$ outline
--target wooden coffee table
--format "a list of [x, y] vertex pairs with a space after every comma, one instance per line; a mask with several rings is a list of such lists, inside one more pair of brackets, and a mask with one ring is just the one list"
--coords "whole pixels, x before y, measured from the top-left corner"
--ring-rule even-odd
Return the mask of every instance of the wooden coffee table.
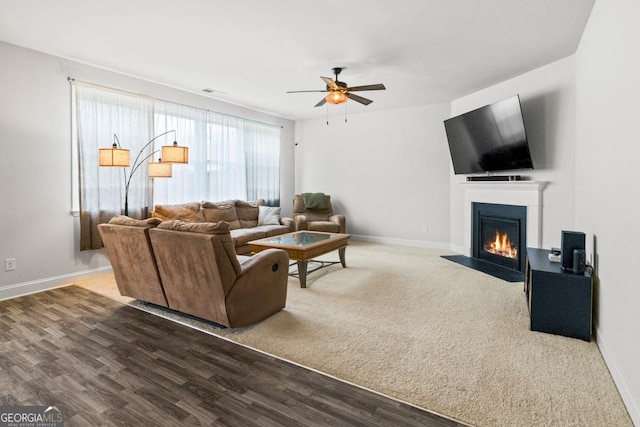
[[287, 252], [291, 260], [297, 261], [297, 273], [291, 274], [298, 277], [302, 288], [306, 288], [306, 278], [308, 273], [330, 265], [336, 264], [338, 262], [314, 261], [320, 263], [320, 266], [310, 271], [307, 271], [308, 264], [313, 258], [330, 252], [337, 249], [339, 253], [340, 263], [346, 269], [345, 254], [348, 239], [351, 235], [333, 233], [306, 231], [299, 231], [282, 235], [270, 237], [248, 242], [253, 252], [256, 253], [271, 248], [281, 249]]

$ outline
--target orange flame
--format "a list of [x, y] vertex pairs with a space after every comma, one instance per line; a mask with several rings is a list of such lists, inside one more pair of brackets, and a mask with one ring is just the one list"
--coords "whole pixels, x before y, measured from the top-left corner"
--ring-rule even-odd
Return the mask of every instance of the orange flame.
[[484, 247], [485, 251], [498, 255], [510, 258], [517, 258], [517, 247], [511, 245], [510, 239], [506, 233], [501, 233], [497, 230], [493, 241], [486, 243]]

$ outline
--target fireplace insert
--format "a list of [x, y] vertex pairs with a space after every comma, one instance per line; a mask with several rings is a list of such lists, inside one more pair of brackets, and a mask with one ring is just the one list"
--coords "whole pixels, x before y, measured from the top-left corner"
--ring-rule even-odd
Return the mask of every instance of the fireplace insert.
[[473, 214], [472, 237], [472, 253], [473, 257], [507, 268], [524, 273], [526, 242], [526, 218], [527, 208], [523, 206], [483, 203], [472, 203]]

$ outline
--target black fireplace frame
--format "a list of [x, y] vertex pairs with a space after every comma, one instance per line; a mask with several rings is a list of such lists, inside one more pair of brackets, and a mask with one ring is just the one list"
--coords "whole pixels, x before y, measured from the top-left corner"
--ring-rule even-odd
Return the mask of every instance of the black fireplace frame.
[[[517, 258], [517, 268], [510, 268], [524, 273], [525, 267], [526, 239], [527, 223], [527, 207], [525, 206], [472, 202], [472, 225], [471, 230], [472, 236], [472, 254], [473, 258], [480, 259], [483, 243], [480, 238], [479, 229], [482, 217], [486, 216], [491, 218], [500, 219], [516, 223], [518, 228], [518, 238], [519, 242]], [[511, 267], [500, 263], [497, 254], [495, 264], [507, 268]], [[493, 262], [490, 260], [484, 259], [484, 261]]]

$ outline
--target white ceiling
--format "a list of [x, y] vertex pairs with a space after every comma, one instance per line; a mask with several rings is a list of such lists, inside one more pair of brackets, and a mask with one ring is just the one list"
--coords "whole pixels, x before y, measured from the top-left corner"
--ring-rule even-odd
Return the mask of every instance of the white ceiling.
[[[447, 102], [574, 53], [595, 0], [328, 0], [321, 1], [276, 0], [0, 0], [0, 40], [9, 43], [119, 72], [292, 119], [302, 119], [327, 114], [326, 107], [313, 108], [323, 95], [319, 93], [285, 94], [289, 90], [325, 89], [320, 76], [331, 77], [332, 67], [345, 67], [340, 79], [352, 86], [384, 82], [387, 91], [358, 92], [375, 101], [367, 107], [348, 101], [349, 113]], [[343, 106], [332, 106], [330, 114], [343, 112]], [[218, 90], [209, 96], [202, 92], [203, 87]]]

